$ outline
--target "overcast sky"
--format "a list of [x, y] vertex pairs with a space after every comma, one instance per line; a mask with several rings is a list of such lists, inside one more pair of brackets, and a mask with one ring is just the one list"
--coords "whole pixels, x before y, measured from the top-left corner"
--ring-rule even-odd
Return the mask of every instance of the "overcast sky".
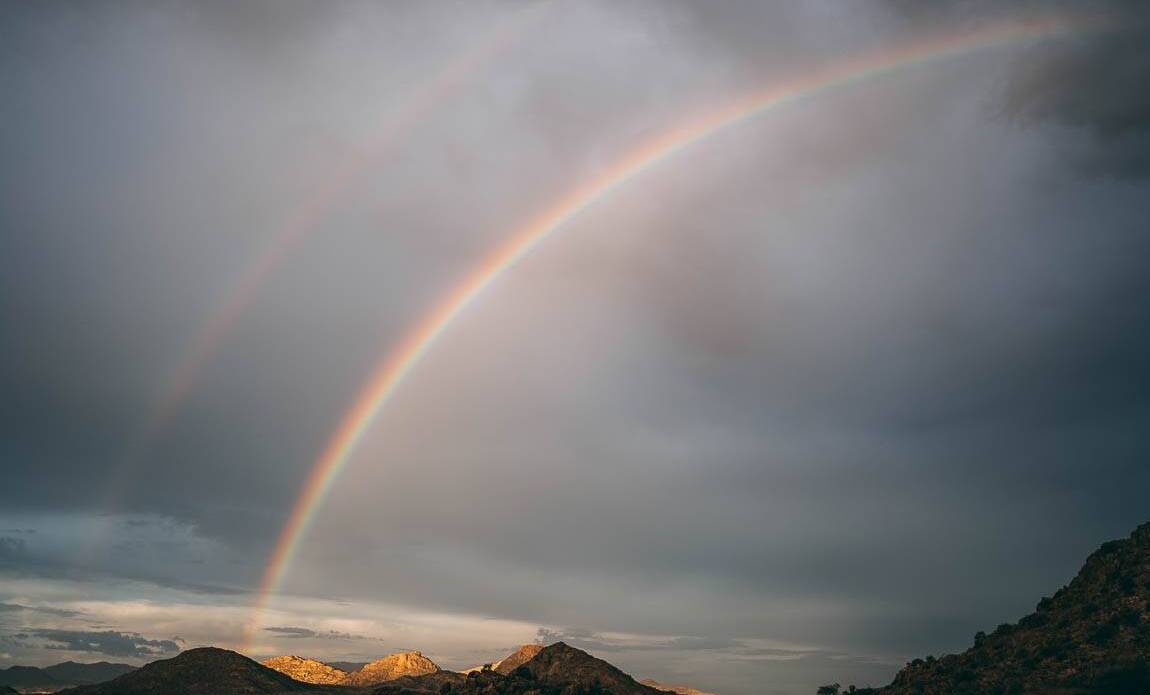
[[[310, 468], [379, 358], [488, 251], [549, 205], [658, 133], [749, 93], [906, 42], [1048, 12], [1113, 12], [1122, 28], [989, 49], [855, 83], [742, 123], [663, 162], [578, 217], [504, 276], [453, 324], [383, 409], [321, 507], [251, 652], [361, 661], [412, 648], [453, 669], [493, 660], [524, 641], [564, 639], [641, 676], [737, 695], [811, 693], [819, 682], [885, 683], [908, 658], [964, 649], [975, 632], [1017, 619], [1071, 578], [1089, 551], [1150, 518], [1150, 67], [1145, 12], [1122, 3], [1019, 3], [1012, 14], [979, 0], [923, 11], [901, 2], [236, 2], [4, 2], [0, 19], [0, 665], [103, 660], [140, 663], [196, 645], [237, 645], [266, 559]], [[237, 310], [205, 350], [195, 348], [223, 305]], [[251, 269], [280, 247], [264, 274]]]

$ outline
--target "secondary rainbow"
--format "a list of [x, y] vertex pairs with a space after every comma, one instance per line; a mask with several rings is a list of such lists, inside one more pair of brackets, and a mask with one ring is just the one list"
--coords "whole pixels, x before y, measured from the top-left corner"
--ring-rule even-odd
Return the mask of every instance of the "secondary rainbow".
[[827, 68], [736, 100], [697, 119], [667, 131], [622, 158], [594, 178], [575, 188], [511, 235], [456, 285], [400, 342], [387, 351], [325, 447], [311, 471], [270, 556], [246, 630], [245, 646], [250, 646], [270, 598], [276, 594], [307, 529], [332, 484], [385, 403], [455, 318], [503, 273], [514, 266], [533, 249], [569, 221], [645, 171], [714, 134], [767, 111], [841, 87], [918, 64], [1024, 40], [1053, 38], [1096, 25], [1098, 21], [1060, 17], [1026, 21], [1014, 21], [964, 33], [920, 41]]
[[302, 200], [271, 239], [244, 269], [200, 328], [156, 397], [145, 438], [166, 424], [186, 397], [198, 373], [218, 349], [223, 338], [236, 324], [267, 279], [302, 241], [317, 228], [324, 217], [348, 190], [352, 188], [404, 134], [409, 132], [467, 82], [468, 78], [503, 52], [538, 18], [549, 3], [543, 0], [513, 14], [490, 35], [455, 58], [383, 117], [370, 139], [345, 160]]
[[319, 229], [324, 218], [354, 186], [368, 174], [403, 136], [418, 127], [421, 122], [466, 85], [472, 76], [507, 50], [543, 16], [551, 0], [539, 0], [509, 15], [492, 32], [454, 57], [426, 81], [421, 83], [403, 100], [384, 114], [368, 139], [315, 186], [293, 207], [280, 226], [242, 269], [232, 286], [225, 290], [176, 361], [172, 370], [156, 390], [147, 417], [128, 444], [119, 464], [105, 485], [100, 508], [111, 511], [117, 507], [119, 496], [130, 488], [129, 482], [136, 469], [145, 461], [147, 452], [156, 436], [166, 428], [191, 392], [197, 377], [218, 351], [225, 338], [236, 326], [269, 278], [313, 232]]

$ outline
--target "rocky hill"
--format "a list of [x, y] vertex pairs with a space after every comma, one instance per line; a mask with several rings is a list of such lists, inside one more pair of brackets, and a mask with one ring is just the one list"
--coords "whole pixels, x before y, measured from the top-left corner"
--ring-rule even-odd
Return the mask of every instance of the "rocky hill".
[[381, 684], [405, 676], [419, 676], [435, 673], [441, 670], [435, 663], [417, 651], [393, 654], [369, 663], [358, 671], [348, 674], [343, 683], [347, 685], [363, 687]]
[[248, 695], [268, 693], [303, 693], [326, 694], [342, 692], [341, 688], [302, 683], [232, 651], [209, 647], [188, 650], [173, 658], [157, 661], [105, 683], [78, 687], [60, 692], [70, 695]]
[[535, 682], [560, 688], [572, 686], [594, 692], [598, 691], [615, 695], [655, 695], [661, 692], [639, 683], [630, 676], [607, 662], [560, 642], [546, 647], [522, 666], [514, 670], [511, 675], [529, 679]]
[[496, 663], [492, 665], [493, 670], [505, 675], [509, 674], [519, 667], [525, 664], [539, 654], [545, 647], [539, 644], [527, 644], [520, 647], [513, 653]]
[[916, 659], [899, 672], [890, 686], [860, 692], [884, 695], [964, 695], [969, 694], [1130, 695], [1150, 693], [1150, 523], [1137, 528], [1129, 538], [1105, 543], [1091, 555], [1071, 583], [1038, 603], [1035, 612], [1012, 624], [1003, 624], [988, 634], [976, 633], [973, 646], [962, 654]]
[[714, 694], [699, 690], [688, 686], [680, 685], [669, 685], [663, 684], [652, 679], [644, 679], [639, 682], [654, 689], [679, 695], [714, 695]]
[[374, 695], [422, 695], [430, 693], [449, 693], [453, 695], [668, 695], [666, 693], [641, 684], [617, 668], [582, 651], [560, 642], [539, 650], [535, 656], [506, 675], [492, 668], [474, 671], [465, 675], [443, 671], [423, 676], [405, 677], [383, 684], [372, 691]]
[[324, 685], [334, 685], [344, 683], [349, 676], [348, 672], [317, 660], [289, 655], [276, 657], [263, 661], [263, 665], [304, 683]]

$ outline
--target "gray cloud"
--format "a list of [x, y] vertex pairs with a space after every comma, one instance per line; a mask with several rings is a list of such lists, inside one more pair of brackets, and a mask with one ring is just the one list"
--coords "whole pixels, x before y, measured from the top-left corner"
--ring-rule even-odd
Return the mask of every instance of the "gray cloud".
[[112, 656], [131, 657], [156, 657], [179, 652], [181, 648], [175, 639], [147, 639], [138, 634], [112, 631], [86, 631], [43, 629], [34, 631], [34, 635], [47, 640], [46, 649], [98, 653]]
[[316, 636], [315, 631], [309, 629], [296, 627], [284, 627], [274, 626], [265, 628], [265, 631], [274, 633], [278, 636], [286, 638], [308, 638]]
[[380, 641], [378, 638], [341, 631], [334, 630], [318, 631], [306, 628], [289, 626], [273, 626], [264, 628], [265, 632], [273, 633], [276, 637], [288, 639], [312, 639], [346, 641]]
[[1071, 162], [1087, 173], [1121, 179], [1150, 176], [1150, 98], [1141, 87], [1150, 77], [1150, 61], [1144, 48], [1150, 37], [1150, 9], [1136, 0], [1104, 0], [1092, 3], [1070, 2], [1022, 3], [1010, 8], [997, 3], [976, 2], [931, 4], [892, 2], [907, 16], [921, 24], [939, 26], [949, 22], [992, 19], [1012, 10], [1047, 14], [1059, 11], [1096, 20], [1099, 26], [1066, 39], [1033, 47], [1015, 61], [1014, 70], [1006, 84], [1002, 107], [1005, 115], [1026, 126], [1055, 126], [1067, 129], [1062, 135], [1062, 149]]

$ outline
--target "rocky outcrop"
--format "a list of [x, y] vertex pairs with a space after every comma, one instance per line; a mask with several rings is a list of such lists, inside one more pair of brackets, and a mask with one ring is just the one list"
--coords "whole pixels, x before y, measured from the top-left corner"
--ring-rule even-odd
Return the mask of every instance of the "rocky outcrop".
[[512, 673], [517, 668], [525, 664], [539, 654], [544, 649], [543, 645], [537, 644], [527, 644], [520, 647], [513, 653], [496, 663], [492, 665], [493, 670], [505, 675]]
[[263, 665], [286, 675], [297, 681], [305, 683], [324, 685], [337, 685], [345, 682], [349, 674], [345, 671], [316, 660], [297, 656], [288, 655], [276, 657], [263, 661]]
[[652, 679], [645, 679], [639, 682], [654, 689], [679, 695], [714, 695], [714, 694], [683, 685], [666, 685]]
[[417, 651], [393, 654], [365, 665], [361, 670], [349, 674], [343, 684], [362, 687], [380, 684], [406, 676], [421, 676], [434, 673], [440, 670], [435, 663]]

